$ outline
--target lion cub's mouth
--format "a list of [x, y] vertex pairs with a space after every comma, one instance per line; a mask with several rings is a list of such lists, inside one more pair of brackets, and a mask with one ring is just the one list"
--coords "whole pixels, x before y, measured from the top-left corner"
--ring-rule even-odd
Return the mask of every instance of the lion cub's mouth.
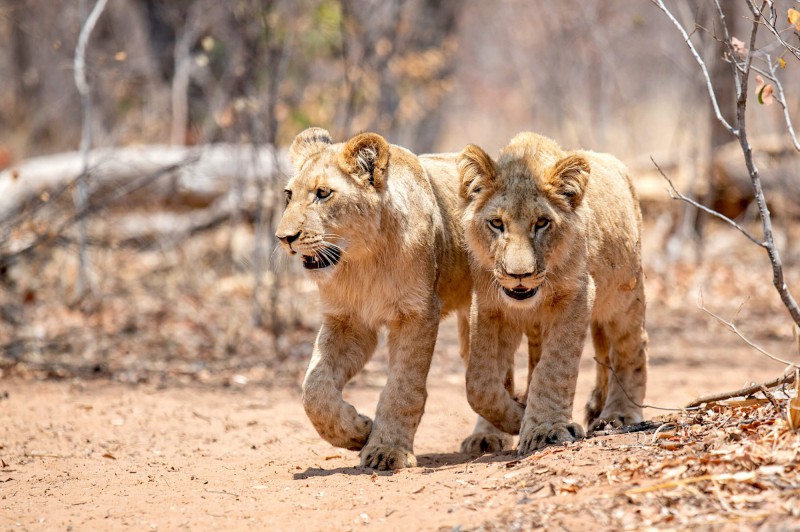
[[316, 255], [302, 255], [302, 264], [305, 269], [310, 270], [316, 270], [325, 268], [337, 264], [341, 257], [341, 253], [338, 248], [330, 247], [322, 248]]
[[516, 300], [524, 300], [534, 296], [537, 292], [539, 287], [529, 289], [524, 287], [520, 285], [512, 289], [502, 288], [505, 294], [512, 298]]

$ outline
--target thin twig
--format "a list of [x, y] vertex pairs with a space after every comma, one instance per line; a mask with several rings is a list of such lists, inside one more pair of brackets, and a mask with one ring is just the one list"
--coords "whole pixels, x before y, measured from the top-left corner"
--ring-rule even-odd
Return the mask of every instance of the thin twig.
[[638, 403], [632, 399], [623, 385], [613, 367], [605, 363], [600, 361], [597, 357], [593, 357], [596, 363], [610, 370], [620, 388], [628, 400], [634, 405], [640, 408], [648, 408], [657, 410], [677, 412], [682, 412], [686, 410], [692, 410], [692, 408], [674, 408], [662, 407]]
[[693, 199], [679, 192], [669, 177], [664, 172], [651, 155], [651, 160], [662, 177], [667, 181], [670, 187], [670, 194], [673, 199], [678, 199], [688, 203], [705, 212], [726, 222], [738, 230], [751, 241], [760, 247], [764, 247], [764, 243], [758, 240], [733, 220], [722, 214], [710, 208], [705, 206]]
[[704, 77], [707, 90], [717, 119], [731, 134], [738, 136], [738, 131], [728, 123], [721, 113], [710, 76], [707, 67], [686, 31], [680, 23], [666, 7], [662, 0], [650, 0], [653, 4], [665, 13], [681, 34], [685, 42], [702, 71]]
[[698, 303], [698, 308], [714, 318], [732, 332], [738, 336], [751, 347], [774, 361], [779, 362], [788, 366], [796, 366], [795, 363], [782, 359], [773, 355], [751, 341], [741, 333], [733, 322], [734, 321], [728, 321], [714, 313], [705, 307], [701, 293]]
[[672, 422], [668, 422], [662, 424], [653, 434], [651, 442], [653, 445], [657, 440], [659, 435], [661, 434], [662, 430], [665, 431], [671, 429], [675, 430], [679, 427], [676, 423]]
[[769, 55], [766, 58], [770, 72], [773, 75], [768, 76], [774, 84], [778, 92], [777, 98], [775, 98], [781, 106], [783, 111], [785, 123], [794, 147], [798, 151], [800, 151], [800, 143], [797, 138], [786, 101], [784, 90], [782, 84], [777, 76], [775, 68]]

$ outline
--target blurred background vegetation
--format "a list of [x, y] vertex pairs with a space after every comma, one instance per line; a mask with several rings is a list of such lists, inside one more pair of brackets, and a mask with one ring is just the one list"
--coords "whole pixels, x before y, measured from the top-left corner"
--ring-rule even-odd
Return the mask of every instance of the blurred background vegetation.
[[[149, 180], [135, 194], [107, 195], [98, 165], [92, 173], [88, 232], [93, 290], [75, 295], [78, 238], [69, 186], [57, 194], [43, 189], [0, 213], [0, 370], [50, 375], [95, 372], [134, 381], [169, 371], [190, 379], [210, 379], [235, 359], [241, 380], [274, 378], [269, 367], [309, 356], [316, 317], [314, 291], [273, 243], [272, 228], [280, 214], [279, 192], [289, 172], [280, 153], [302, 129], [312, 125], [328, 128], [338, 141], [368, 129], [418, 153], [459, 150], [473, 142], [494, 153], [520, 130], [533, 130], [557, 139], [563, 146], [612, 152], [634, 168], [656, 248], [671, 256], [651, 258], [653, 269], [668, 273], [665, 263], [701, 255], [702, 245], [690, 246], [700, 226], [693, 211], [671, 201], [649, 158], [653, 157], [680, 187], [735, 216], [748, 215], [748, 180], [735, 151], [724, 151], [731, 140], [716, 130], [701, 73], [674, 28], [650, 2], [565, 0], [560, 2], [421, 0], [111, 0], [99, 20], [87, 48], [87, 74], [92, 90], [91, 129], [94, 148], [115, 148], [150, 145], [203, 147], [215, 144], [276, 147], [274, 163], [260, 171], [240, 172], [232, 161], [220, 174], [228, 183], [204, 195], [180, 194], [171, 169], [152, 178], [173, 183], [157, 192]], [[75, 88], [73, 62], [77, 38], [92, 0], [0, 0], [0, 171], [0, 188], [27, 178], [14, 170], [30, 158], [78, 149], [83, 125], [81, 100]], [[720, 84], [724, 114], [733, 113], [733, 83], [715, 32], [711, 1], [677, 0], [671, 4], [685, 25], [696, 28], [692, 36]], [[767, 141], [785, 129], [780, 109], [750, 104], [750, 136], [763, 139], [776, 175], [796, 176], [797, 158], [785, 155], [782, 144]], [[748, 27], [743, 1], [722, 0], [735, 36]], [[783, 73], [786, 87], [796, 86], [800, 65], [791, 60]], [[789, 97], [789, 114], [798, 116], [800, 99]], [[191, 191], [192, 171], [182, 173], [184, 188]], [[773, 181], [796, 191], [797, 179]], [[129, 229], [166, 221], [145, 233]], [[171, 224], [188, 228], [180, 232], [162, 230]]]

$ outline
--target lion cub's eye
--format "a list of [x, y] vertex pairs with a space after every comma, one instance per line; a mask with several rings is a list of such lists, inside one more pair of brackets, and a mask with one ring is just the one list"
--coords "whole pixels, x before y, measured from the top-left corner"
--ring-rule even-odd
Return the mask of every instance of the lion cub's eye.
[[488, 220], [488, 225], [493, 229], [497, 231], [502, 231], [504, 227], [504, 225], [502, 219], [498, 218], [495, 218]]
[[540, 218], [535, 222], [534, 227], [535, 225], [535, 230], [538, 231], [547, 228], [550, 224], [550, 220], [546, 218]]
[[321, 200], [325, 199], [331, 196], [331, 195], [333, 191], [329, 189], [322, 187], [321, 187], [317, 189], [316, 193], [316, 197]]
[[292, 198], [292, 191], [290, 190], [285, 190], [285, 202], [287, 206], [290, 202]]

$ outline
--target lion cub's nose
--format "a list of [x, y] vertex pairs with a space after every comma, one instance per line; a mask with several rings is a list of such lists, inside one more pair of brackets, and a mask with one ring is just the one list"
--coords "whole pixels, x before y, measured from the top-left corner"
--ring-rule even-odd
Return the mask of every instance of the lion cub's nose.
[[299, 238], [301, 232], [297, 231], [296, 233], [292, 234], [286, 234], [276, 233], [276, 237], [288, 245], [290, 245]]
[[510, 277], [521, 280], [531, 276], [534, 274], [532, 272], [520, 273], [515, 273], [507, 272]]

